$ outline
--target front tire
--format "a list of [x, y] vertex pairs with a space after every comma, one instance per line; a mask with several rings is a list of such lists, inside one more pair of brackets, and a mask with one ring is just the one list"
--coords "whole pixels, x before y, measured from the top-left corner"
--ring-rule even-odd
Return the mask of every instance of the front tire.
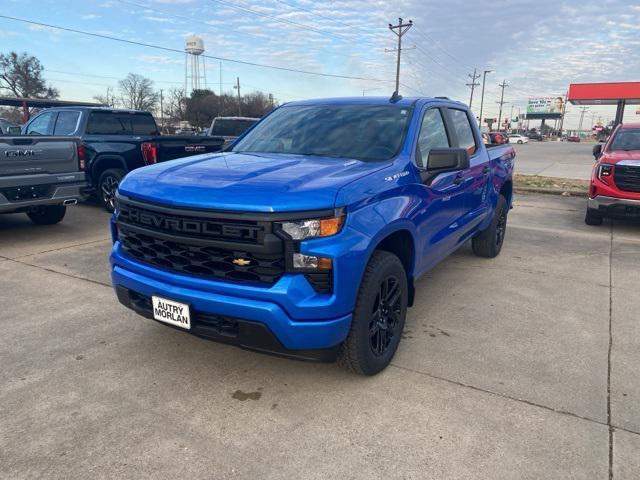
[[523, 144], [523, 141], [522, 140], [518, 140], [517, 143], [519, 144]]
[[125, 171], [121, 169], [107, 169], [98, 177], [97, 192], [98, 199], [100, 203], [108, 212], [112, 213], [115, 208], [115, 196], [120, 182], [125, 175]]
[[353, 372], [363, 375], [373, 375], [378, 373], [389, 365], [398, 347], [404, 326], [408, 302], [408, 284], [405, 270], [399, 258], [394, 254], [384, 251], [375, 251], [366, 267], [360, 287], [349, 334], [343, 344], [338, 361], [344, 367]]
[[506, 234], [507, 220], [507, 216], [509, 208], [506, 198], [500, 194], [491, 224], [487, 229], [477, 234], [472, 240], [472, 247], [474, 254], [481, 257], [492, 258], [498, 256], [502, 248]]
[[603, 221], [603, 217], [597, 212], [599, 211], [589, 208], [588, 207], [586, 213], [585, 218], [585, 222], [587, 225], [596, 226], [602, 225]]
[[27, 212], [27, 215], [34, 224], [41, 225], [51, 225], [59, 223], [64, 217], [66, 213], [66, 206], [62, 205], [47, 205], [38, 207], [36, 210]]

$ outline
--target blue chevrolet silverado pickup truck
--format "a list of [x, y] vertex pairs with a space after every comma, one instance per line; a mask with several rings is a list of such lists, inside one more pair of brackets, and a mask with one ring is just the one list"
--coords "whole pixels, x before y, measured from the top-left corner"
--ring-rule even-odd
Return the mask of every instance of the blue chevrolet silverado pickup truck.
[[408, 309], [416, 297], [415, 281], [468, 240], [479, 257], [496, 257], [503, 244], [512, 196], [512, 177], [515, 153], [509, 144], [487, 148], [468, 106], [445, 98], [352, 98], [302, 101], [285, 104], [268, 115], [223, 153], [194, 156], [129, 172], [120, 185], [112, 224], [112, 281], [119, 301], [139, 314], [207, 338], [259, 351], [304, 359], [338, 361], [356, 373], [372, 375], [387, 367], [398, 348]]

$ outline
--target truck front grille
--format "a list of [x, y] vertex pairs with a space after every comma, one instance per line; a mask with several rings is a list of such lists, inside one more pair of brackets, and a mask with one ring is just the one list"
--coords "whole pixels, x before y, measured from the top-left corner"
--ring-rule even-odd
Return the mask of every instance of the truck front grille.
[[283, 239], [273, 233], [273, 223], [264, 219], [248, 219], [239, 214], [172, 208], [119, 198], [116, 224], [119, 238], [124, 252], [138, 261], [178, 273], [230, 281], [253, 282], [271, 285], [278, 281], [286, 269]]
[[257, 282], [273, 284], [284, 274], [285, 268], [283, 253], [267, 254], [244, 251], [240, 249], [231, 250], [210, 246], [197, 245], [157, 238], [149, 234], [136, 232], [123, 226], [118, 226], [118, 233], [124, 252], [142, 262], [180, 273], [234, 281]]
[[614, 168], [614, 180], [617, 187], [622, 191], [640, 192], [640, 166], [615, 165]]

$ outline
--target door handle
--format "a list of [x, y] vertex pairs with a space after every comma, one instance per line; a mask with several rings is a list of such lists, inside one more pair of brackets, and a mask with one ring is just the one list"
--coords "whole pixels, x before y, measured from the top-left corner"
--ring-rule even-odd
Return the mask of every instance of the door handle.
[[456, 185], [458, 185], [464, 182], [464, 177], [461, 175], [457, 175], [454, 179], [452, 183]]
[[490, 169], [490, 167], [486, 165], [485, 165], [482, 170], [482, 173], [485, 174], [489, 173]]

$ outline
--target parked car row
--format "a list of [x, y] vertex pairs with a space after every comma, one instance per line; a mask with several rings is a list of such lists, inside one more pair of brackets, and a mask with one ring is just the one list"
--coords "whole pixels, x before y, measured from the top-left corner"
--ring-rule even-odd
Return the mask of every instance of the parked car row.
[[[97, 107], [61, 107], [43, 110], [22, 127], [21, 135], [4, 135], [0, 137], [0, 146], [4, 160], [0, 165], [0, 213], [26, 212], [35, 223], [56, 223], [64, 217], [65, 207], [83, 200], [93, 194], [108, 212], [115, 208], [115, 196], [119, 183], [128, 172], [140, 167], [178, 158], [220, 151], [227, 140], [222, 137], [206, 137], [193, 135], [161, 136], [153, 116], [148, 112]], [[2, 121], [0, 128], [15, 131], [15, 126]]]

